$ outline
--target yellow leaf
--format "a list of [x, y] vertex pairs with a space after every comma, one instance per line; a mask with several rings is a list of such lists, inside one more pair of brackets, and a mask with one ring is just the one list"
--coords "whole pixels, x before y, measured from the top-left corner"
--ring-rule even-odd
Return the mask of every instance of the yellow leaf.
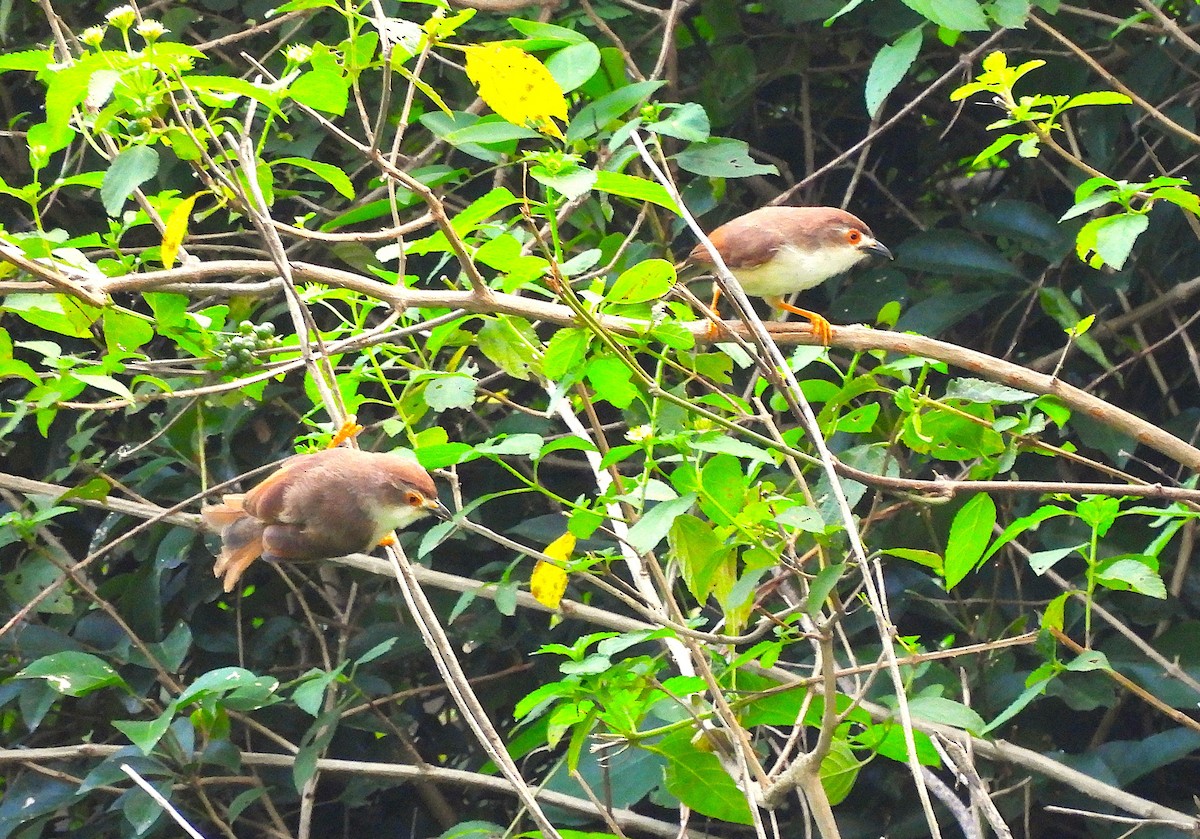
[[543, 133], [563, 140], [563, 135], [554, 120], [567, 121], [567, 103], [561, 88], [545, 66], [534, 57], [516, 47], [492, 44], [465, 47], [467, 74], [477, 87], [480, 96], [491, 109], [511, 123], [521, 126], [530, 126]]
[[574, 550], [577, 540], [575, 536], [568, 531], [553, 541], [544, 551], [547, 556], [565, 563], [570, 557]]
[[539, 560], [535, 566], [530, 579], [530, 591], [534, 598], [540, 603], [552, 609], [557, 609], [560, 605], [567, 586], [568, 576], [562, 569], [543, 560]]
[[[532, 573], [530, 581], [530, 592], [539, 603], [556, 610], [560, 605], [567, 586], [568, 578], [566, 571], [554, 564], [540, 559]], [[576, 545], [576, 537], [569, 533], [565, 533], [549, 545], [544, 552], [549, 558], [565, 563], [570, 557]]]
[[201, 193], [196, 194], [179, 202], [172, 211], [165, 224], [160, 253], [163, 266], [167, 269], [172, 268], [187, 231], [189, 218], [195, 202]]

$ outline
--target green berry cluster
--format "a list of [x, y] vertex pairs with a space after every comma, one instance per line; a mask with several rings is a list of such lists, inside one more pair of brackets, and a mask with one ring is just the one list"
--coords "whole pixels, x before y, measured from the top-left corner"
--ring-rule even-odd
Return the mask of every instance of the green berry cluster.
[[269, 322], [257, 325], [250, 321], [244, 320], [239, 323], [237, 332], [222, 334], [214, 351], [217, 356], [221, 358], [220, 372], [224, 374], [237, 375], [247, 371], [255, 366], [255, 352], [271, 349], [281, 344], [281, 339], [275, 335], [275, 326]]

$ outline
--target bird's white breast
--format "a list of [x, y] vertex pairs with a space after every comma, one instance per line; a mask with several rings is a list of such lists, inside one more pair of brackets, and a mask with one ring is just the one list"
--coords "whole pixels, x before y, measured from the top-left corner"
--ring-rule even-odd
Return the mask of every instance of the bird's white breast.
[[773, 259], [759, 266], [738, 268], [732, 271], [746, 293], [753, 296], [766, 297], [782, 296], [797, 291], [809, 289], [849, 269], [866, 257], [864, 252], [852, 247], [841, 246], [825, 248], [813, 251], [805, 250], [786, 244], [778, 250]]
[[403, 530], [413, 523], [427, 516], [430, 512], [424, 508], [405, 505], [388, 508], [381, 513], [373, 539], [372, 545], [378, 544], [382, 539], [394, 530]]

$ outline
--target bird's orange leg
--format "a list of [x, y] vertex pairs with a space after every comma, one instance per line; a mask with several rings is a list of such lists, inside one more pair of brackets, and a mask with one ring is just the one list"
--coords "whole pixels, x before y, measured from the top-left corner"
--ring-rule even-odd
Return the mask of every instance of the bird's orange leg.
[[357, 424], [354, 417], [352, 416], [347, 418], [331, 440], [328, 446], [331, 449], [356, 436], [363, 430], [362, 426]]
[[832, 339], [832, 328], [830, 322], [820, 314], [788, 304], [780, 297], [770, 297], [767, 302], [774, 307], [801, 316], [809, 321], [811, 331], [818, 342], [824, 346], [830, 346]]
[[713, 283], [713, 297], [709, 308], [714, 319], [708, 322], [707, 337], [709, 341], [715, 341], [720, 335], [720, 316], [718, 308], [718, 304], [721, 294], [721, 287], [714, 278]]

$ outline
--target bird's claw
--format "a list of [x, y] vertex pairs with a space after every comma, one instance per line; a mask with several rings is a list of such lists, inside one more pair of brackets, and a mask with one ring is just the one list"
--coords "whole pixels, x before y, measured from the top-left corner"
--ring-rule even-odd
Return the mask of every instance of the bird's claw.
[[832, 342], [832, 327], [829, 321], [818, 316], [810, 318], [810, 328], [815, 338], [821, 346], [830, 346]]

